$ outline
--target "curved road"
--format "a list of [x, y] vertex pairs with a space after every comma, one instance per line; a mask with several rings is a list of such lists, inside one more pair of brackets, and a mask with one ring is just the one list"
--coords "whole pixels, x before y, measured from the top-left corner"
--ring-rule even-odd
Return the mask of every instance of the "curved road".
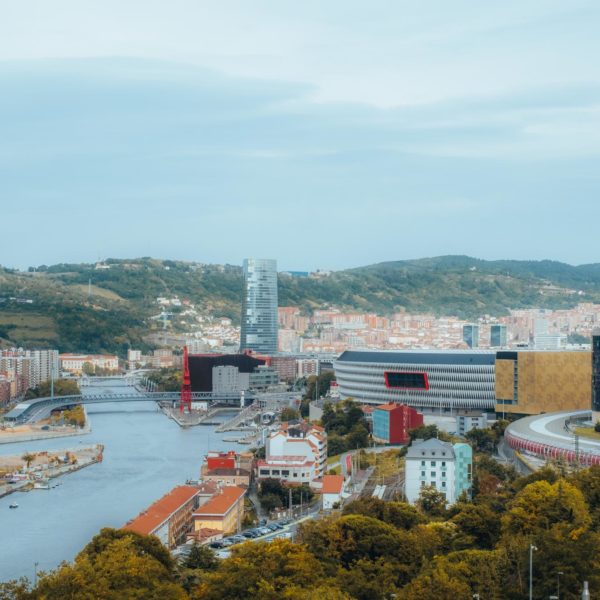
[[583, 464], [600, 464], [600, 441], [578, 436], [578, 458], [576, 436], [567, 429], [567, 421], [570, 419], [583, 421], [591, 419], [591, 411], [587, 410], [567, 411], [525, 417], [510, 424], [505, 431], [505, 438], [510, 447], [519, 450], [524, 450], [544, 458], [556, 458], [561, 457], [570, 462], [578, 460]]

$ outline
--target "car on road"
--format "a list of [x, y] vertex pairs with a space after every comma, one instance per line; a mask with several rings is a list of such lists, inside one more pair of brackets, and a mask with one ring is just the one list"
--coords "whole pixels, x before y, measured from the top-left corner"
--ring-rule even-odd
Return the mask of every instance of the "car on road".
[[260, 527], [259, 526], [258, 531], [260, 534], [261, 535], [266, 535], [272, 533], [272, 531], [266, 527]]
[[278, 530], [279, 528], [280, 527], [273, 523], [272, 523], [268, 525], [267, 524], [266, 528], [273, 532]]

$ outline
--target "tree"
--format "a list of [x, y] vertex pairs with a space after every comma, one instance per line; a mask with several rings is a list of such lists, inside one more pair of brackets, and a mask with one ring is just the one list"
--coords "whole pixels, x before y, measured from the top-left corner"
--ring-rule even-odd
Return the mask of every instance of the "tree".
[[446, 515], [446, 496], [435, 488], [435, 486], [424, 486], [421, 490], [417, 501], [417, 505], [426, 515], [442, 517]]
[[36, 455], [29, 452], [24, 453], [21, 458], [26, 464], [26, 467], [29, 468], [36, 457]]
[[281, 410], [280, 417], [281, 422], [285, 422], [292, 421], [299, 419], [300, 413], [296, 410], [290, 407], [286, 407]]
[[549, 530], [552, 526], [560, 524], [564, 534], [576, 538], [587, 529], [591, 521], [588, 509], [581, 491], [571, 484], [563, 480], [559, 480], [552, 484], [544, 480], [530, 483], [518, 493], [510, 504], [506, 513], [502, 519], [502, 527], [504, 535], [525, 535], [534, 536], [542, 530]]
[[217, 566], [219, 562], [214, 552], [207, 546], [194, 543], [188, 556], [183, 562], [183, 566], [186, 568], [191, 569], [214, 570]]
[[459, 511], [452, 517], [451, 521], [456, 524], [459, 530], [462, 535], [461, 546], [465, 548], [470, 548], [474, 547], [482, 549], [493, 549], [500, 536], [500, 522], [496, 513], [488, 506], [484, 504], [480, 505], [469, 503], [464, 503], [456, 507]]
[[[76, 381], [71, 379], [58, 379], [54, 381], [54, 395], [58, 396], [81, 395], [80, 389]], [[25, 397], [29, 399], [41, 397], [47, 397], [51, 395], [51, 380], [42, 382], [37, 386], [28, 390]]]
[[85, 361], [82, 367], [82, 370], [83, 374], [90, 376], [95, 374], [96, 370], [94, 366], [91, 362], [90, 362]]
[[[231, 557], [223, 560], [216, 571], [206, 574], [192, 597], [197, 600], [239, 600], [243, 598], [259, 598], [263, 600], [276, 600], [280, 598], [297, 598], [310, 597], [308, 593], [325, 585], [324, 571], [322, 565], [304, 546], [285, 540], [275, 540], [269, 543], [261, 542], [233, 547]], [[338, 594], [330, 598], [340, 598], [344, 597]]]
[[67, 598], [75, 598], [83, 600], [119, 600], [123, 598], [159, 600], [184, 600], [188, 598], [184, 590], [175, 580], [174, 563], [165, 547], [154, 536], [143, 536], [130, 532], [105, 529], [77, 556], [73, 564], [64, 564], [52, 573], [42, 576], [32, 595], [32, 599], [55, 600], [63, 600]]
[[402, 502], [388, 502], [375, 498], [360, 498], [344, 506], [343, 514], [359, 514], [371, 517], [392, 525], [398, 528], [409, 530], [416, 526], [417, 524], [425, 522], [424, 516], [414, 507], [409, 504]]
[[445, 431], [441, 430], [435, 425], [422, 425], [417, 428], [409, 430], [409, 436], [411, 440], [411, 443], [418, 439], [426, 440], [434, 438], [437, 438], [443, 441], [450, 441], [450, 437]]
[[472, 444], [474, 450], [478, 452], [493, 453], [497, 443], [497, 435], [491, 430], [487, 429], [473, 428], [465, 434], [466, 439]]

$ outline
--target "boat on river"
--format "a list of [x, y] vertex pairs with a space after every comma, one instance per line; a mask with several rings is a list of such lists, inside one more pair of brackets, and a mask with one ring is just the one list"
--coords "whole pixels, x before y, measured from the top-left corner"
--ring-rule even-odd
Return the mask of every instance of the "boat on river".
[[48, 490], [50, 489], [50, 485], [49, 480], [45, 479], [41, 479], [43, 480], [36, 481], [34, 484], [33, 488], [36, 489], [41, 489]]
[[18, 503], [14, 502], [9, 505], [9, 508], [14, 509], [18, 508], [19, 507]]

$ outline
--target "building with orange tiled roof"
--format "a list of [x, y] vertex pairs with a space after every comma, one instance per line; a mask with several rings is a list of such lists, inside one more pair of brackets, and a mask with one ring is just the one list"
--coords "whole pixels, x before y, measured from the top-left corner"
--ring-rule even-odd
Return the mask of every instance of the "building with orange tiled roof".
[[122, 529], [133, 531], [145, 535], [156, 535], [162, 543], [170, 549], [185, 541], [187, 532], [192, 528], [192, 515], [198, 506], [200, 489], [194, 486], [177, 486], [159, 500], [154, 503], [134, 519], [128, 522]]
[[203, 529], [216, 529], [222, 531], [224, 535], [239, 530], [244, 516], [244, 499], [246, 492], [246, 488], [235, 486], [224, 486], [209, 500], [195, 511], [193, 515], [194, 529], [196, 531]]
[[340, 507], [343, 500], [342, 494], [344, 489], [345, 480], [343, 475], [324, 475], [322, 482], [322, 498], [323, 510], [332, 510], [335, 506]]

